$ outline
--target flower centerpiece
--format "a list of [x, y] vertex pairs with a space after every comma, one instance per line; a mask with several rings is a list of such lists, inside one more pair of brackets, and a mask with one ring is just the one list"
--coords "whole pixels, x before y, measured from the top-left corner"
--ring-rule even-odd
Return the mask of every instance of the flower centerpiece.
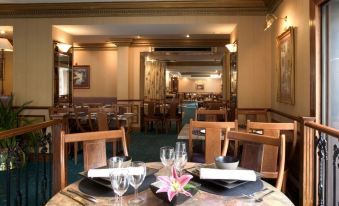
[[160, 198], [168, 202], [176, 204], [180, 204], [189, 198], [197, 192], [196, 185], [188, 183], [190, 182], [190, 180], [194, 177], [191, 175], [186, 175], [178, 176], [176, 169], [172, 166], [171, 171], [172, 171], [171, 176], [158, 176], [157, 178], [159, 181], [151, 185], [151, 189], [153, 193], [154, 193]]

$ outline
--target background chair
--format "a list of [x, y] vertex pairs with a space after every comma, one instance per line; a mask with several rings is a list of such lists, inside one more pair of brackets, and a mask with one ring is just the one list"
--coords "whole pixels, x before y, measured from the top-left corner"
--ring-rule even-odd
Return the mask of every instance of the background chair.
[[227, 112], [226, 108], [224, 108], [216, 110], [213, 109], [213, 110], [203, 108], [199, 108], [196, 110], [195, 119], [195, 120], [200, 121], [204, 120], [207, 121], [215, 122], [220, 121], [227, 121]]
[[273, 146], [279, 148], [279, 158], [276, 159], [275, 163], [277, 166], [275, 171], [267, 171], [263, 170], [262, 166], [264, 162], [262, 158], [257, 156], [252, 153], [243, 152], [241, 158], [240, 165], [245, 168], [252, 169], [256, 170], [262, 174], [264, 178], [269, 178], [276, 179], [276, 188], [281, 190], [283, 182], [284, 171], [285, 163], [285, 135], [281, 135], [281, 136], [277, 138], [272, 136], [262, 135], [233, 131], [228, 131], [226, 137], [226, 141], [224, 141], [224, 149], [223, 154], [226, 154], [228, 148], [229, 140], [234, 140], [249, 143], [264, 145], [268, 145]]
[[65, 143], [70, 143], [83, 142], [84, 167], [86, 171], [90, 169], [108, 165], [107, 164], [106, 149], [106, 141], [109, 141], [117, 139], [121, 139], [123, 151], [125, 156], [128, 156], [128, 152], [126, 142], [125, 132], [124, 127], [118, 130], [102, 131], [89, 132], [79, 133], [67, 134], [63, 131], [61, 132], [60, 143], [60, 147], [61, 157], [60, 162], [61, 178], [60, 176], [61, 182], [61, 188], [65, 187], [67, 182], [66, 177], [65, 169], [66, 165], [65, 156], [66, 156], [65, 151]]
[[179, 109], [178, 106], [180, 105], [176, 102], [171, 102], [169, 105], [168, 113], [165, 115], [164, 119], [166, 131], [166, 133], [168, 133], [168, 129], [170, 126], [172, 121], [175, 121], [176, 125], [177, 133], [179, 133], [181, 128], [182, 118], [181, 114], [178, 113]]
[[[236, 121], [234, 122], [213, 122], [197, 121], [193, 121], [191, 118], [189, 128], [189, 144], [188, 142], [189, 159], [194, 162], [198, 162], [213, 163], [216, 156], [220, 156], [222, 150], [221, 145], [221, 136], [226, 134], [226, 131], [233, 129], [236, 130], [238, 126]], [[193, 154], [193, 133], [199, 133], [199, 129], [205, 129], [205, 154], [202, 156], [197, 154]], [[227, 155], [224, 153], [222, 155]]]
[[265, 108], [236, 108], [235, 111], [235, 119], [237, 119], [239, 123], [239, 127], [246, 128], [247, 119], [248, 120], [259, 122], [268, 122], [269, 120], [268, 110]]
[[[144, 101], [144, 117], [143, 115], [144, 121], [145, 132], [146, 134], [148, 130], [151, 125], [155, 126], [156, 132], [158, 135], [158, 130], [162, 130], [163, 116], [160, 112], [160, 108], [161, 106], [159, 102], [153, 101]], [[147, 107], [147, 112], [145, 111], [146, 109]]]

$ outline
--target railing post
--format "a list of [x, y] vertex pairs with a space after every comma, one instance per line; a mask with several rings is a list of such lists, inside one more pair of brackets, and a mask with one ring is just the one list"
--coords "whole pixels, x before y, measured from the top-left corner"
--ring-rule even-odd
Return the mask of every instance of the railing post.
[[[52, 114], [50, 115], [51, 119], [60, 121], [60, 124], [57, 124], [52, 127], [52, 153], [53, 157], [52, 166], [53, 170], [52, 175], [52, 193], [53, 195], [59, 192], [61, 188], [61, 172], [60, 163], [61, 155], [65, 155], [66, 154], [61, 154], [60, 149], [60, 136], [61, 130], [64, 130], [67, 134], [68, 132], [68, 115], [64, 113], [60, 113], [58, 114]], [[66, 175], [67, 177], [67, 172]]]
[[303, 206], [313, 206], [315, 202], [314, 201], [314, 169], [315, 163], [314, 165], [315, 143], [314, 131], [306, 127], [304, 123], [312, 121], [311, 122], [315, 121], [315, 117], [301, 117], [301, 122], [300, 129], [302, 136], [300, 144], [300, 155], [301, 159], [300, 176], [301, 185], [300, 183], [300, 197], [299, 204]]

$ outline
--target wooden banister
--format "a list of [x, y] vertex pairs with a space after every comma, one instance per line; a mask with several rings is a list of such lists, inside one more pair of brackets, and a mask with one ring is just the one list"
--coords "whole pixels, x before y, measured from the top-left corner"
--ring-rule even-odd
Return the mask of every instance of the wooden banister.
[[319, 132], [326, 133], [326, 134], [334, 137], [335, 138], [339, 139], [339, 130], [317, 123], [313, 122], [305, 122], [305, 126], [312, 128], [319, 131]]
[[61, 121], [57, 120], [52, 120], [50, 121], [44, 122], [21, 127], [19, 128], [12, 129], [1, 132], [0, 133], [0, 140], [15, 136], [22, 135], [26, 133], [27, 133], [41, 129], [45, 128], [61, 123]]

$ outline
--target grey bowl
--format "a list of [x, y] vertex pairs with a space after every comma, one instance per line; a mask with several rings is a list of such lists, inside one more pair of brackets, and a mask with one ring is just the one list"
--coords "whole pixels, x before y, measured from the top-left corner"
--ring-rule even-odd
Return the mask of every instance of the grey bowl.
[[239, 164], [239, 160], [240, 159], [229, 156], [219, 156], [215, 158], [215, 164], [217, 168], [222, 169], [237, 169], [237, 168]]

